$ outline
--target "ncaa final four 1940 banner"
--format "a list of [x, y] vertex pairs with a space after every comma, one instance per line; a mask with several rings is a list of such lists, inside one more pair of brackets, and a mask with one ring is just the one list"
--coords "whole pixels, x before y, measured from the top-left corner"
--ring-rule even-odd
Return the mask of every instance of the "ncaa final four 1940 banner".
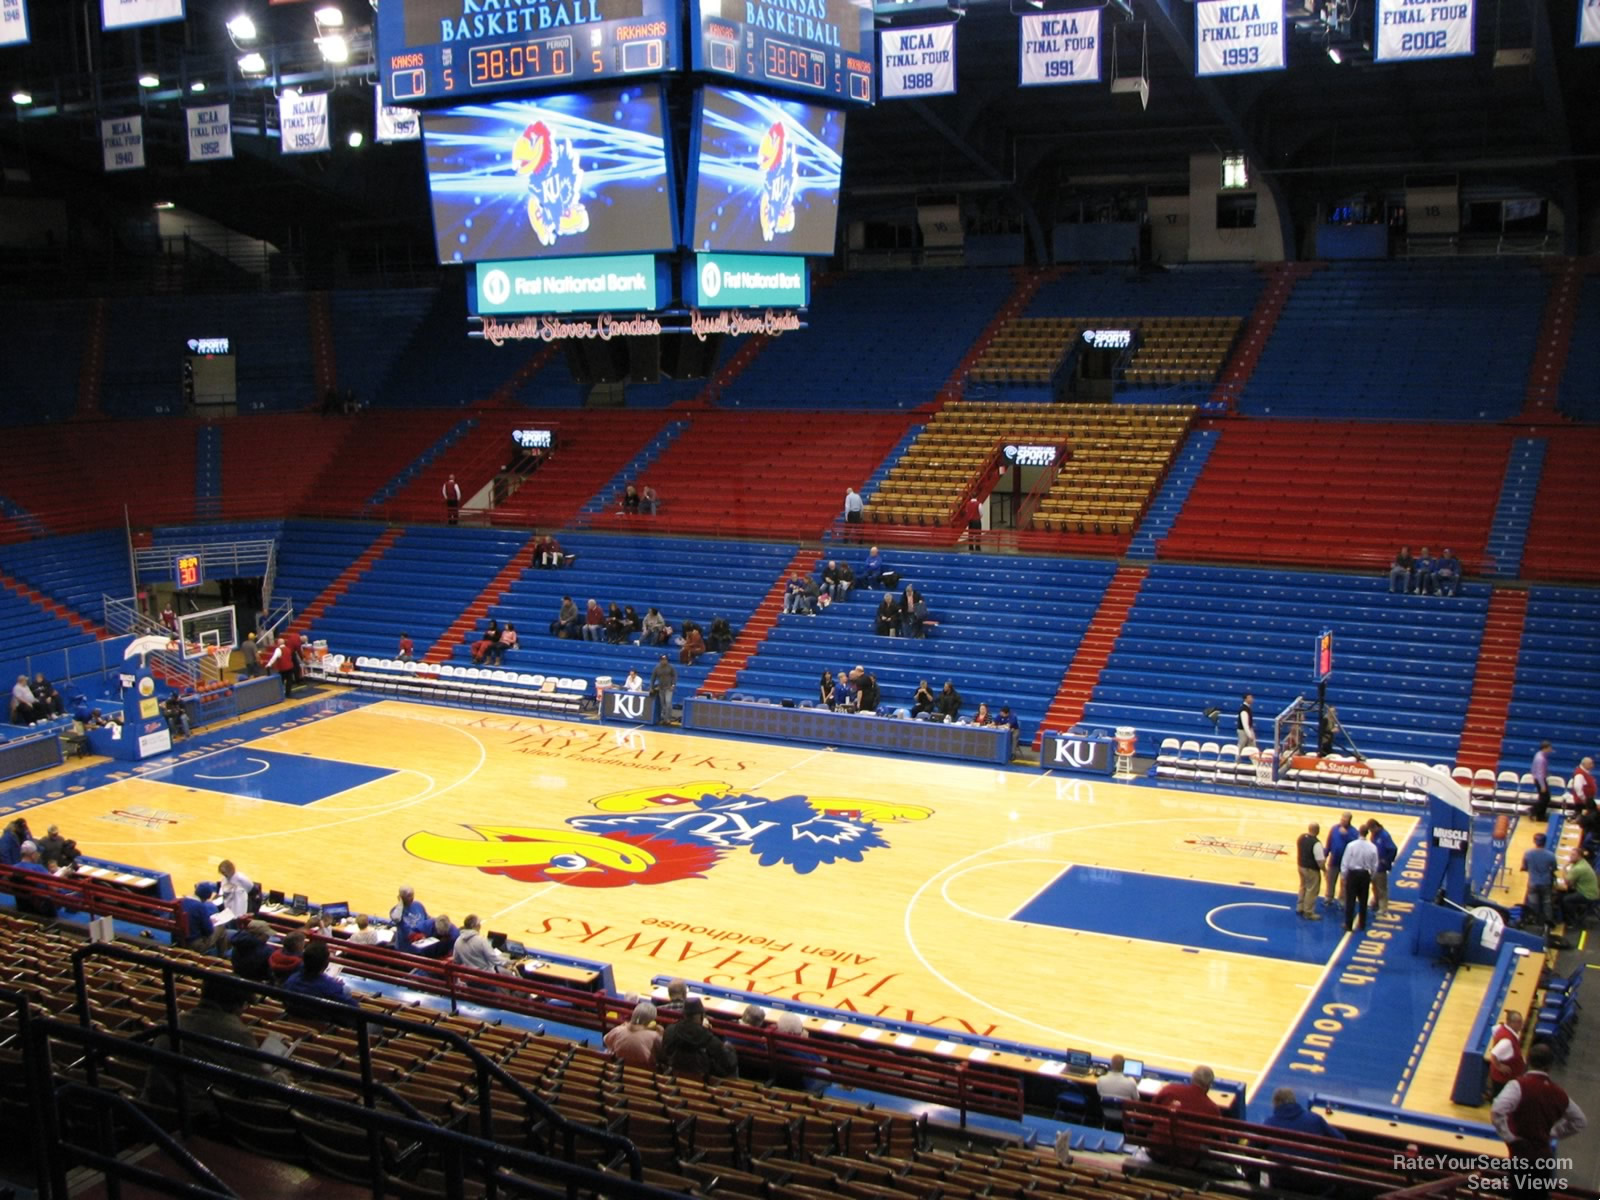
[[1101, 79], [1100, 28], [1101, 9], [1088, 9], [1022, 16], [1020, 20], [1020, 86], [1030, 86], [1097, 82]]
[[1284, 0], [1197, 0], [1195, 6], [1197, 73], [1200, 77], [1285, 69], [1285, 41]]
[[1407, 61], [1473, 55], [1475, 48], [1475, 0], [1377, 0], [1377, 43], [1374, 57], [1379, 61]]
[[955, 24], [944, 24], [896, 30], [887, 29], [879, 33], [881, 56], [881, 98], [888, 99], [955, 93]]
[[26, 0], [0, 0], [0, 46], [26, 44], [30, 39], [27, 16]]
[[1579, 19], [1578, 46], [1600, 46], [1600, 0], [1581, 0]]

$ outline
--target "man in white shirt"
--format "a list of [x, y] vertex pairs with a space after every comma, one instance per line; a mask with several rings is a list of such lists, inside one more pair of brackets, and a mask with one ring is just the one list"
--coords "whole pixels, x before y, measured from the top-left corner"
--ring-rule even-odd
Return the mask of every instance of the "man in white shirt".
[[446, 505], [447, 520], [450, 525], [457, 525], [461, 498], [460, 488], [456, 481], [455, 477], [452, 473], [442, 488], [442, 496]]
[[632, 693], [638, 693], [644, 690], [643, 680], [635, 669], [630, 668], [629, 672], [623, 684], [623, 690]]
[[1362, 825], [1358, 836], [1346, 846], [1341, 861], [1340, 872], [1345, 894], [1345, 910], [1344, 925], [1347, 932], [1353, 929], [1358, 904], [1360, 916], [1360, 929], [1365, 930], [1368, 924], [1367, 907], [1372, 876], [1379, 868], [1380, 859], [1377, 848], [1369, 839], [1370, 826]]
[[219, 899], [222, 906], [235, 918], [249, 914], [249, 898], [254, 885], [252, 880], [237, 871], [231, 860], [222, 860], [217, 867], [222, 880]]
[[1103, 1106], [1108, 1101], [1117, 1104], [1137, 1100], [1139, 1096], [1137, 1081], [1124, 1074], [1125, 1058], [1122, 1054], [1114, 1054], [1109, 1061], [1109, 1070], [1096, 1081], [1096, 1089]]
[[19, 725], [31, 725], [46, 715], [30, 687], [25, 675], [19, 675], [12, 691], [12, 722]]

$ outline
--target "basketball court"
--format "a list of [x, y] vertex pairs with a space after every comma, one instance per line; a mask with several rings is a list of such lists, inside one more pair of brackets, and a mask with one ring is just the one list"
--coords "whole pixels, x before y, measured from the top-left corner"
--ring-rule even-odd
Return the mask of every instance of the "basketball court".
[[[1345, 934], [1338, 919], [1305, 922], [1294, 915], [1295, 840], [1311, 819], [1331, 827], [1338, 810], [1003, 770], [445, 708], [324, 693], [198, 736], [157, 760], [62, 770], [0, 794], [0, 811], [24, 810], [35, 830], [56, 822], [91, 855], [168, 870], [182, 892], [227, 857], [262, 885], [385, 915], [403, 883], [436, 915], [480, 914], [486, 926], [539, 949], [613, 962], [619, 989], [640, 991], [661, 974], [1047, 1047], [1121, 1053], [1182, 1071], [1200, 1061], [1257, 1092], [1280, 1078], [1327, 1003], [1388, 1005], [1393, 1065], [1354, 1055], [1345, 1070], [1287, 1080], [1449, 1114], [1447, 1095], [1409, 1094], [1411, 1029], [1430, 1027], [1447, 987], [1438, 976], [1410, 980], [1396, 1002], [1347, 983], [1373, 946]], [[1406, 857], [1417, 852], [1416, 817], [1391, 813], [1382, 817]], [[1398, 941], [1409, 904], [1401, 902], [1371, 937]]]

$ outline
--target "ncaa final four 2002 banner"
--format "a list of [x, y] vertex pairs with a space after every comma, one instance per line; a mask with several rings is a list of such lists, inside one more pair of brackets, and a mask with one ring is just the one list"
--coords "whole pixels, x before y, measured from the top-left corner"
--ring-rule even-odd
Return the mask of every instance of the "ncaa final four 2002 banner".
[[1475, 0], [1377, 0], [1377, 43], [1374, 56], [1377, 61], [1408, 61], [1472, 55], [1475, 49]]

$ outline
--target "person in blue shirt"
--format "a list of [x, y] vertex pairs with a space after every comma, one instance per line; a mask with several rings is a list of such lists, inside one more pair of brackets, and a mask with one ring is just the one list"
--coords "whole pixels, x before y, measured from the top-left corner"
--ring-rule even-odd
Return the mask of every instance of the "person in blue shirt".
[[1461, 574], [1461, 563], [1450, 548], [1446, 548], [1435, 566], [1435, 578], [1439, 594], [1453, 597], [1458, 594]]
[[[57, 906], [50, 900], [41, 896], [25, 895], [15, 895], [15, 904], [17, 911], [30, 913], [51, 919], [57, 915]], [[17, 870], [48, 876], [52, 874], [42, 862], [36, 845], [32, 840], [21, 842], [20, 851], [20, 859], [15, 865]]]
[[212, 916], [216, 910], [212, 900], [216, 893], [216, 885], [208, 881], [195, 884], [193, 896], [180, 899], [177, 905], [177, 919], [173, 933], [173, 944], [204, 953], [221, 953], [226, 937], [225, 929], [213, 926]]
[[397, 891], [397, 904], [391, 909], [390, 919], [395, 928], [394, 950], [408, 952], [411, 948], [411, 944], [432, 935], [432, 923], [424, 906], [415, 899], [413, 887], [405, 886]]
[[1371, 839], [1378, 852], [1379, 858], [1378, 869], [1373, 873], [1371, 882], [1376, 916], [1382, 917], [1388, 910], [1388, 884], [1390, 873], [1398, 853], [1398, 848], [1392, 837], [1377, 819], [1373, 818], [1368, 823]]
[[[282, 986], [287, 991], [302, 996], [340, 1003], [354, 1007], [358, 1006], [358, 1000], [350, 994], [342, 980], [326, 974], [329, 961], [329, 951], [325, 941], [313, 940], [305, 949], [300, 968], [286, 979]], [[285, 1011], [290, 1015], [317, 1015], [311, 1006], [298, 1007], [286, 1002]]]
[[1436, 560], [1432, 557], [1429, 547], [1424, 546], [1414, 562], [1414, 576], [1415, 584], [1413, 590], [1416, 594], [1434, 595], [1437, 587], [1436, 571], [1437, 567]]
[[1325, 843], [1326, 903], [1331, 907], [1335, 906], [1336, 892], [1342, 892], [1340, 865], [1345, 848], [1360, 836], [1358, 831], [1353, 825], [1353, 813], [1345, 812], [1336, 826], [1331, 830]]
[[1014, 732], [1019, 731], [1019, 723], [1017, 718], [1010, 708], [1008, 704], [1002, 704], [993, 724], [1008, 727]]
[[0, 865], [15, 866], [21, 862], [21, 845], [30, 839], [30, 833], [25, 819], [19, 817], [7, 824], [0, 834]]
[[883, 572], [883, 561], [877, 546], [871, 546], [858, 581], [860, 586], [866, 588], [876, 588], [880, 586]]
[[1303, 1107], [1292, 1088], [1282, 1087], [1275, 1090], [1272, 1097], [1274, 1107], [1272, 1114], [1262, 1122], [1266, 1126], [1306, 1134], [1343, 1140], [1345, 1135], [1330, 1124], [1320, 1115]]
[[1556, 855], [1547, 848], [1547, 834], [1535, 833], [1534, 844], [1523, 856], [1521, 867], [1526, 876], [1527, 884], [1523, 907], [1525, 924], [1531, 917], [1546, 928], [1553, 923], [1552, 895], [1557, 865]]

